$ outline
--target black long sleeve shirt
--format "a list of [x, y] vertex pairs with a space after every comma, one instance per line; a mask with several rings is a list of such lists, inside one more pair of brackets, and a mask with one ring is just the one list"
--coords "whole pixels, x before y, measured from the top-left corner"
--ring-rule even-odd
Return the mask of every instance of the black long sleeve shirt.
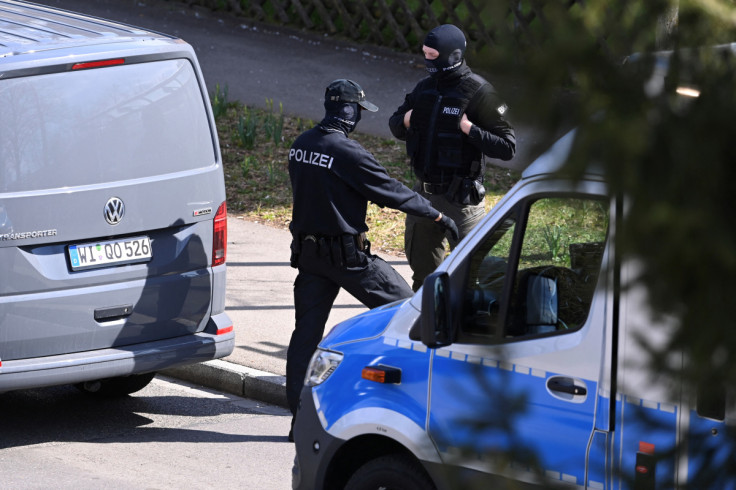
[[296, 139], [289, 152], [289, 173], [293, 192], [292, 233], [329, 235], [356, 234], [367, 231], [366, 217], [368, 201], [418, 216], [436, 219], [440, 213], [431, 206], [430, 202], [395, 179], [389, 176], [384, 167], [377, 162], [373, 155], [341, 131], [328, 131], [318, 126], [305, 132]]

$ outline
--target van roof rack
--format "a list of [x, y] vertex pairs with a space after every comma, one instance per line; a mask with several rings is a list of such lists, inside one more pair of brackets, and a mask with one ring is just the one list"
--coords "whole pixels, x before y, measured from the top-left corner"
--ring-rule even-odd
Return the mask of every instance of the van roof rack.
[[32, 52], [83, 45], [113, 43], [141, 39], [176, 39], [168, 35], [73, 12], [18, 0], [0, 0], [0, 58]]

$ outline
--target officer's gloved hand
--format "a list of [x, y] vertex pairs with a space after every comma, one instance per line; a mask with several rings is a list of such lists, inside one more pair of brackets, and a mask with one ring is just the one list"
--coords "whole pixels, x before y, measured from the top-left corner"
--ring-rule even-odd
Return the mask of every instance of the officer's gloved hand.
[[455, 241], [459, 241], [459, 234], [458, 229], [455, 223], [452, 219], [445, 215], [441, 213], [439, 221], [437, 221], [438, 225], [442, 228], [443, 231], [449, 231], [451, 236]]

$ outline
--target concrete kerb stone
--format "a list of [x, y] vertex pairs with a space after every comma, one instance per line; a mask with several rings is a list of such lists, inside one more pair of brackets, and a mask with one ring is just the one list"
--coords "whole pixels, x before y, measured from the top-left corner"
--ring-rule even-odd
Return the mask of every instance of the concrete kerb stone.
[[277, 375], [218, 359], [210, 361], [162, 370], [161, 374], [216, 389], [239, 396], [250, 398], [285, 408], [288, 408], [285, 389], [286, 381], [285, 376]]

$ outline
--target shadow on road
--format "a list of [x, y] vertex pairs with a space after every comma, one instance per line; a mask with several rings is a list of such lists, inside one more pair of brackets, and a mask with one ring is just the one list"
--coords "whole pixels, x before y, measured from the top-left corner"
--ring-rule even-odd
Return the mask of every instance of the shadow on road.
[[[57, 442], [133, 443], [150, 442], [212, 442], [231, 443], [254, 442], [287, 442], [286, 436], [270, 435], [231, 434], [181, 427], [184, 423], [190, 426], [192, 418], [201, 418], [203, 423], [223, 415], [242, 414], [263, 414], [262, 410], [242, 404], [226, 403], [222, 399], [184, 396], [158, 395], [155, 388], [147, 388], [138, 393], [120, 398], [108, 399], [91, 397], [68, 385], [34, 390], [25, 390], [0, 394], [0, 449]], [[273, 414], [287, 416], [285, 409]], [[187, 419], [176, 421], [177, 417]]]

